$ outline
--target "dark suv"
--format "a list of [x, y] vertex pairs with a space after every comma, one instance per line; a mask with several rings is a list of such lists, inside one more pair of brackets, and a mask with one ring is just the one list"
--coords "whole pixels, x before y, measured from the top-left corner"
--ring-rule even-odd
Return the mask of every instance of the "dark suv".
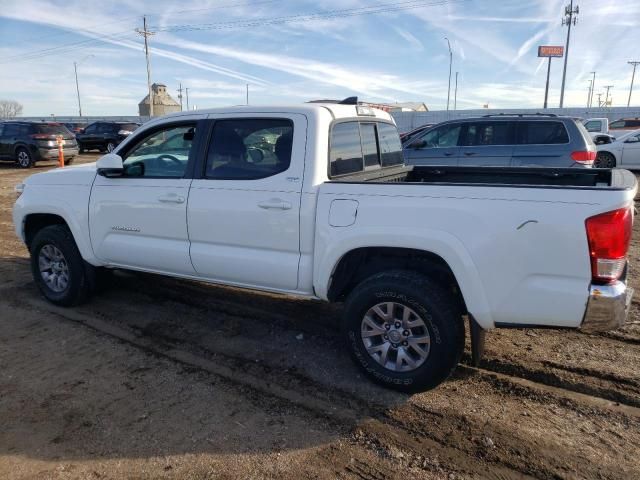
[[412, 165], [507, 166], [538, 167], [592, 167], [596, 156], [596, 148], [591, 137], [582, 124], [569, 117], [562, 117], [550, 114], [539, 114], [535, 115], [493, 115], [449, 121], [438, 124], [418, 135], [403, 145], [406, 163]]
[[83, 131], [76, 134], [76, 138], [81, 153], [88, 150], [98, 150], [102, 152], [112, 152], [116, 146], [131, 134], [140, 125], [130, 122], [101, 122], [90, 123]]
[[59, 154], [57, 138], [62, 136], [63, 142], [63, 152], [65, 165], [71, 163], [79, 151], [73, 134], [63, 125], [58, 123], [42, 122], [10, 121], [8, 122], [0, 123], [0, 160], [6, 160], [15, 161], [22, 168], [32, 167], [37, 161], [50, 160], [58, 160]]

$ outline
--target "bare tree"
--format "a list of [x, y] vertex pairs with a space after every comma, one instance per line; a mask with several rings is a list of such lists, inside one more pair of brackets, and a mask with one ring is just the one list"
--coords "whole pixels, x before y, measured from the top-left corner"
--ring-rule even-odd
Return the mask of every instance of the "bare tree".
[[0, 118], [13, 118], [21, 115], [23, 110], [23, 106], [19, 102], [12, 100], [0, 100]]

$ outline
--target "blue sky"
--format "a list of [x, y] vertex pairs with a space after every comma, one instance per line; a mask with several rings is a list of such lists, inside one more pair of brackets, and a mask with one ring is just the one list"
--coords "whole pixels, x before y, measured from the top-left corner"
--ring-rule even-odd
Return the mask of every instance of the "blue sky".
[[[372, 101], [424, 101], [432, 111], [446, 107], [448, 71], [447, 36], [453, 48], [453, 71], [459, 71], [458, 108], [480, 108], [486, 103], [495, 108], [537, 107], [542, 105], [547, 61], [537, 58], [538, 44], [564, 45], [566, 30], [560, 23], [566, 1], [546, 0], [517, 1], [461, 0], [325, 0], [269, 1], [265, 0], [95, 1], [0, 0], [0, 98], [14, 99], [24, 104], [24, 115], [77, 115], [73, 62], [81, 62], [78, 68], [84, 115], [136, 115], [138, 102], [146, 93], [146, 70], [141, 37], [134, 31], [146, 13], [150, 27], [158, 32], [152, 37], [152, 80], [166, 84], [175, 99], [179, 83], [190, 88], [190, 104], [202, 108], [239, 104], [245, 102], [245, 84], [249, 83], [251, 104], [298, 103], [315, 98], [341, 98], [353, 95]], [[603, 85], [612, 85], [613, 105], [626, 105], [632, 68], [626, 62], [640, 58], [640, 3], [636, 0], [582, 0], [577, 26], [573, 29], [564, 106], [585, 106], [590, 72], [597, 71], [595, 92], [604, 92]], [[368, 15], [297, 17], [305, 21], [263, 22], [267, 19], [373, 6], [388, 5], [384, 12]], [[561, 81], [562, 59], [552, 61], [550, 105], [557, 106]], [[176, 30], [174, 26], [216, 24], [214, 29]], [[640, 70], [637, 93], [633, 103], [640, 104]]]

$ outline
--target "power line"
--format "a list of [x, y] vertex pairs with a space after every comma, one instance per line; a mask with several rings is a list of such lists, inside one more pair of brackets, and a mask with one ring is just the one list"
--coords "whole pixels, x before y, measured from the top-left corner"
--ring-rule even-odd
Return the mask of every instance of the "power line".
[[438, 6], [458, 2], [468, 1], [466, 0], [432, 0], [428, 1], [420, 0], [409, 0], [411, 1], [396, 2], [364, 7], [334, 10], [330, 10], [310, 13], [276, 17], [268, 17], [251, 20], [245, 20], [199, 24], [170, 25], [163, 27], [155, 27], [157, 32], [180, 31], [207, 30], [213, 30], [254, 27], [290, 23], [302, 23], [322, 19], [345, 18], [349, 17], [382, 13], [390, 13], [412, 9], [434, 6]]
[[571, 26], [576, 24], [577, 20], [576, 16], [579, 14], [579, 7], [573, 8], [573, 0], [571, 0], [569, 5], [565, 7], [565, 16], [562, 20], [562, 25], [566, 25], [568, 26], [566, 43], [564, 55], [564, 65], [562, 79], [560, 99], [559, 107], [563, 108], [565, 86], [566, 74], [569, 50], [570, 40]]

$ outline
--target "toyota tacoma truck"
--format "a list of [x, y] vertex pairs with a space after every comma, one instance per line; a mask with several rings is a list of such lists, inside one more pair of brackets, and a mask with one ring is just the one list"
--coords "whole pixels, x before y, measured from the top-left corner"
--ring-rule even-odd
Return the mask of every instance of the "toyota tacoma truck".
[[632, 228], [637, 179], [627, 170], [405, 166], [396, 125], [387, 113], [347, 102], [281, 107], [240, 107], [178, 113], [149, 121], [98, 162], [35, 174], [15, 188], [19, 195], [13, 211], [16, 232], [30, 250], [33, 277], [44, 297], [56, 305], [73, 306], [89, 298], [99, 274], [107, 269], [128, 269], [245, 288], [344, 303], [343, 334], [354, 360], [374, 381], [399, 390], [416, 391], [432, 388], [447, 378], [461, 358], [465, 342], [465, 320], [470, 322], [473, 359], [479, 361], [486, 331], [496, 328], [571, 328], [593, 333], [623, 326], [632, 292], [626, 285], [627, 254]]

